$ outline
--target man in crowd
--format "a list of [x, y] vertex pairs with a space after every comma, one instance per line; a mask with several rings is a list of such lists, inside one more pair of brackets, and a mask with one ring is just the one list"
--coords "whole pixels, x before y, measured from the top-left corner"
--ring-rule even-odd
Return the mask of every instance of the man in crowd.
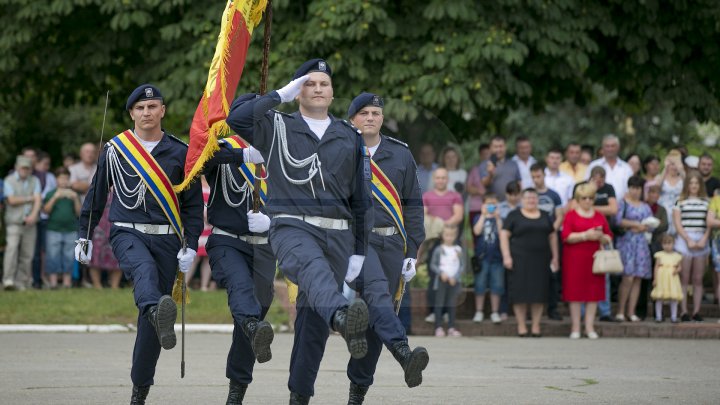
[[720, 187], [720, 180], [712, 175], [714, 160], [712, 156], [706, 153], [704, 153], [699, 159], [698, 169], [704, 180], [708, 197], [712, 198]]
[[4, 181], [3, 190], [6, 204], [4, 218], [7, 242], [3, 264], [3, 286], [5, 290], [24, 290], [29, 287], [32, 280], [31, 267], [35, 248], [37, 233], [37, 224], [41, 207], [41, 190], [39, 180], [32, 174], [32, 163], [30, 159], [21, 155], [16, 157], [15, 171], [7, 176]]
[[96, 144], [91, 143], [84, 143], [80, 149], [80, 161], [72, 165], [68, 168], [70, 175], [71, 188], [80, 194], [81, 200], [83, 203], [87, 195], [90, 187], [90, 182], [94, 175], [97, 169], [97, 159], [98, 153]]
[[361, 132], [372, 159], [373, 171], [375, 223], [371, 234], [369, 253], [361, 274], [352, 285], [368, 303], [370, 311], [370, 327], [367, 334], [368, 354], [362, 359], [350, 359], [346, 373], [351, 381], [348, 404], [361, 405], [372, 381], [383, 343], [403, 368], [406, 384], [412, 388], [422, 383], [422, 373], [429, 360], [427, 350], [422, 347], [411, 350], [402, 324], [394, 312], [392, 302], [402, 278], [407, 284], [413, 278], [418, 248], [424, 239], [423, 211], [421, 195], [417, 180], [415, 162], [407, 144], [380, 133], [383, 122], [383, 100], [377, 94], [363, 93], [353, 99], [348, 111], [348, 118]]
[[423, 143], [420, 148], [419, 153], [419, 164], [417, 168], [417, 177], [422, 194], [432, 188], [431, 177], [433, 172], [439, 165], [435, 162], [436, 154], [434, 147], [428, 143]]
[[575, 183], [571, 177], [559, 170], [563, 153], [558, 148], [551, 148], [546, 155], [545, 161], [546, 165], [545, 172], [545, 181], [548, 187], [556, 192], [560, 197], [562, 201], [562, 206], [565, 207], [572, 198], [573, 187]]
[[620, 144], [619, 138], [611, 133], [603, 137], [602, 144], [602, 151], [603, 157], [592, 162], [587, 169], [591, 170], [597, 166], [602, 166], [606, 173], [605, 182], [610, 184], [614, 189], [617, 200], [621, 200], [627, 190], [627, 181], [633, 174], [631, 167], [626, 162], [619, 158]]
[[[369, 235], [374, 223], [370, 186], [371, 176], [370, 159], [366, 152], [361, 134], [348, 123], [330, 116], [329, 109], [333, 99], [332, 72], [329, 64], [323, 59], [312, 59], [299, 66], [292, 81], [280, 89], [241, 103], [234, 103], [226, 121], [230, 127], [260, 151], [268, 165], [269, 189], [268, 212], [272, 219], [269, 236], [271, 246], [278, 260], [278, 267], [290, 281], [298, 285], [297, 314], [288, 385], [291, 404], [307, 404], [314, 393], [314, 385], [331, 327], [342, 335], [353, 358], [363, 358], [367, 352], [366, 331], [368, 324], [368, 309], [362, 298], [349, 303], [341, 293], [342, 281], [351, 282], [359, 275], [366, 255]], [[298, 99], [300, 110], [292, 114], [285, 114], [272, 110], [275, 106]]]
[[520, 182], [522, 179], [517, 163], [511, 159], [506, 158], [507, 149], [505, 139], [500, 136], [495, 136], [491, 139], [490, 148], [492, 153], [489, 159], [481, 164], [479, 169], [482, 182], [488, 191], [492, 193], [501, 201], [505, 201], [505, 190], [508, 183], [514, 181]]
[[164, 130], [161, 123], [166, 109], [161, 91], [153, 85], [145, 84], [135, 89], [128, 97], [125, 108], [135, 125], [111, 139], [104, 149], [92, 181], [85, 176], [94, 171], [95, 147], [91, 144], [83, 145], [81, 166], [75, 166], [75, 189], [87, 193], [79, 221], [79, 239], [75, 251], [76, 260], [88, 264], [92, 255], [92, 241], [86, 240], [87, 234], [92, 235], [105, 207], [109, 190], [112, 186], [115, 194], [109, 210], [109, 221], [113, 223], [110, 233], [110, 242], [113, 252], [126, 278], [134, 282], [134, 301], [138, 309], [137, 334], [133, 355], [131, 374], [133, 385], [131, 404], [144, 404], [150, 388], [154, 383], [155, 368], [162, 348], [168, 351], [176, 345], [174, 326], [177, 313], [176, 304], [170, 296], [178, 269], [187, 274], [194, 259], [203, 225], [203, 203], [200, 182], [195, 182], [185, 191], [176, 195], [171, 186], [182, 182], [188, 146]]
[[516, 153], [512, 159], [517, 164], [521, 177], [521, 185], [522, 189], [532, 187], [533, 181], [530, 172], [530, 167], [538, 161], [532, 156], [532, 145], [530, 139], [525, 136], [519, 136], [515, 142]]
[[575, 142], [571, 142], [566, 146], [565, 155], [565, 161], [560, 164], [559, 170], [565, 174], [569, 175], [573, 180], [575, 184], [585, 180], [586, 179], [587, 165], [581, 162], [581, 145]]
[[[41, 210], [37, 228], [36, 247], [32, 265], [33, 281], [33, 287], [38, 289], [42, 287], [44, 270], [46, 239], [46, 235], [48, 216], [43, 210]], [[37, 158], [34, 167], [33, 174], [39, 179], [41, 188], [41, 197], [44, 202], [46, 195], [57, 188], [57, 181], [54, 175], [50, 169], [51, 161], [49, 154], [43, 151], [36, 151]]]

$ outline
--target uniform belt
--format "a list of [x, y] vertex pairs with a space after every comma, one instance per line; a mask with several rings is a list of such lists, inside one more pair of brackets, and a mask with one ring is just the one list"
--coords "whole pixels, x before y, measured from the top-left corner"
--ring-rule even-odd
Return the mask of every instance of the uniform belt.
[[239, 235], [228, 232], [216, 227], [212, 227], [212, 233], [232, 237], [241, 240], [249, 244], [268, 244], [268, 237], [259, 236], [253, 235]]
[[284, 214], [276, 214], [271, 217], [276, 218], [293, 218], [301, 220], [309, 224], [322, 228], [326, 229], [339, 230], [345, 230], [349, 229], [348, 220], [342, 219], [338, 219], [315, 216], [302, 215]]
[[174, 233], [174, 229], [168, 224], [161, 225], [159, 224], [143, 224], [139, 223], [119, 222], [112, 223], [117, 226], [127, 228], [131, 228], [140, 231], [141, 233], [155, 235], [161, 235], [170, 234]]
[[372, 228], [372, 232], [379, 235], [384, 236], [390, 236], [395, 235], [399, 233], [397, 227], [393, 226], [389, 227], [380, 227]]

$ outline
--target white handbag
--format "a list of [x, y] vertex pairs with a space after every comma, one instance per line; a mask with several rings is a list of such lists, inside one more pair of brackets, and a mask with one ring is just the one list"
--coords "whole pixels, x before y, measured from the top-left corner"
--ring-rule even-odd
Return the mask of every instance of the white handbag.
[[601, 248], [594, 253], [593, 267], [592, 270], [593, 274], [623, 274], [624, 268], [619, 251], [613, 248], [612, 242], [607, 245], [607, 250], [601, 243]]

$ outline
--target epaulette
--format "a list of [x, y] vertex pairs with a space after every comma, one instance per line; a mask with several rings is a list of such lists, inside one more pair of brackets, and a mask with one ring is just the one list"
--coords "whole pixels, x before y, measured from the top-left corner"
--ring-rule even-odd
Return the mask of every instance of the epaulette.
[[388, 140], [401, 145], [409, 149], [409, 148], [408, 144], [392, 137], [388, 136], [385, 137], [388, 139]]
[[341, 119], [343, 120], [339, 120], [343, 123], [359, 135], [362, 135], [362, 131], [360, 130], [351, 123], [345, 119]]
[[185, 146], [186, 148], [189, 145], [182, 140], [173, 135], [166, 132], [165, 134], [172, 140], [173, 140]]

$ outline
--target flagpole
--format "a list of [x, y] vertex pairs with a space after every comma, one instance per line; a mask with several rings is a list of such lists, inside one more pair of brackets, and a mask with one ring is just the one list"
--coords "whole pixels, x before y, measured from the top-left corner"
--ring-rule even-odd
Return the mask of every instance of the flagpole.
[[[265, 12], [264, 43], [261, 71], [260, 90], [260, 94], [263, 95], [267, 92], [267, 80], [269, 72], [269, 59], [272, 19], [272, 0], [268, 0]], [[259, 177], [262, 177], [261, 164], [256, 164], [255, 167], [253, 191], [253, 212], [259, 212], [261, 203], [260, 194], [260, 190], [261, 186]]]

